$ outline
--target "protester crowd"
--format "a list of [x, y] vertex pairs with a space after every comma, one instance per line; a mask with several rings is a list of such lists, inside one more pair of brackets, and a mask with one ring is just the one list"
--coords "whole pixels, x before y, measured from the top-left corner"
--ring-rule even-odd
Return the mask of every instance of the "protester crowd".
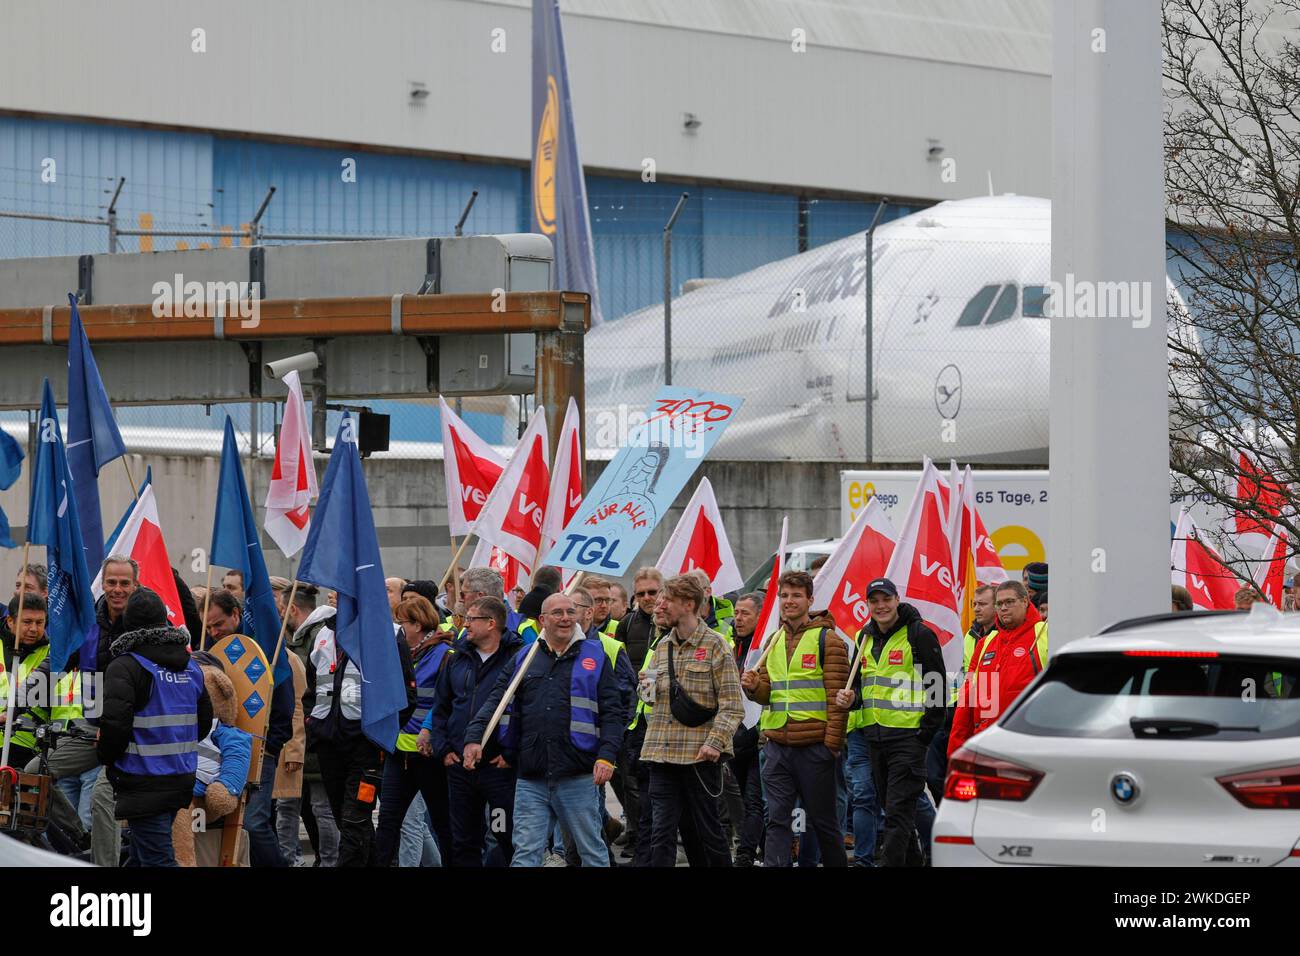
[[[177, 583], [187, 629], [174, 628], [158, 595], [138, 583], [139, 569], [130, 558], [112, 554], [103, 562], [97, 669], [82, 674], [75, 654], [51, 706], [21, 708], [15, 722], [87, 730], [61, 739], [48, 758], [62, 831], [96, 865], [217, 865], [225, 826], [243, 814], [236, 861], [261, 866], [831, 866], [923, 866], [950, 756], [1000, 714], [1047, 662], [1047, 565], [1030, 564], [1022, 579], [977, 588], [960, 673], [948, 674], [937, 636], [887, 578], [866, 585], [870, 619], [851, 643], [813, 603], [813, 576], [800, 570], [779, 575], [775, 618], [755, 641], [766, 595], [715, 596], [702, 570], [665, 579], [653, 566], [636, 571], [629, 585], [584, 575], [566, 589], [559, 568], [541, 567], [527, 590], [505, 591], [500, 573], [487, 567], [458, 570], [443, 591], [434, 582], [389, 578], [386, 584], [407, 699], [392, 746], [380, 748], [360, 729], [366, 682], [334, 637], [335, 594], [272, 577], [292, 673], [271, 695], [260, 772], [250, 766], [254, 741], [236, 726], [228, 660], [198, 647], [248, 630], [239, 571], [208, 591]], [[43, 677], [46, 569], [30, 564], [18, 578], [1, 634], [6, 662], [20, 657], [18, 680], [30, 688]], [[13, 733], [9, 764], [35, 771], [40, 763], [31, 731]], [[82, 682], [100, 698], [83, 707]]]

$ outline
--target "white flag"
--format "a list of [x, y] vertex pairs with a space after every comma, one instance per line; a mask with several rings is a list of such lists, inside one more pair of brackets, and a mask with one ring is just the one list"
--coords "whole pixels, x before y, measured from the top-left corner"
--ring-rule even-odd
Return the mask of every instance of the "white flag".
[[298, 371], [291, 371], [285, 375], [284, 382], [289, 391], [285, 406], [284, 416], [277, 444], [275, 462], [265, 501], [265, 530], [286, 557], [293, 557], [305, 544], [310, 530], [310, 503], [319, 493], [312, 454], [311, 439]]

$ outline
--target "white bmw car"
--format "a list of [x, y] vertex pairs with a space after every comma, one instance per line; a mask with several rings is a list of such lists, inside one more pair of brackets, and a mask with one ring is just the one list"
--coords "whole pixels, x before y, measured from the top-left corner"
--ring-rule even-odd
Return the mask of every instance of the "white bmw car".
[[1054, 651], [1048, 666], [994, 725], [972, 738], [950, 761], [944, 796], [933, 830], [932, 859], [936, 866], [998, 865], [1199, 866], [1219, 867], [1300, 866], [1300, 614], [1285, 615], [1259, 603], [1249, 614], [1231, 612], [1166, 615], [1124, 622]]

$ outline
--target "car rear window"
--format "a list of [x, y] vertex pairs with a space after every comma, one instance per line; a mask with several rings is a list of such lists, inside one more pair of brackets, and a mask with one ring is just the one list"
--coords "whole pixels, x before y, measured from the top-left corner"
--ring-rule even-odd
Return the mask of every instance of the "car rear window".
[[1013, 709], [1003, 726], [1015, 732], [1043, 736], [1135, 739], [1249, 740], [1300, 736], [1300, 663], [1294, 659], [1243, 655], [1185, 656], [1137, 656], [1109, 654], [1068, 654], [1054, 660], [1033, 692]]

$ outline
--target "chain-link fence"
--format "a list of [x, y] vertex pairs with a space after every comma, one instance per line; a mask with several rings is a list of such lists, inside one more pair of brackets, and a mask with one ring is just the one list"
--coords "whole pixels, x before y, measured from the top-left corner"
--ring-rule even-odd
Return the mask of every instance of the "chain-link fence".
[[[589, 204], [604, 322], [587, 339], [588, 442], [595, 448], [615, 445], [664, 380], [667, 327], [671, 321], [672, 383], [741, 395], [746, 407], [715, 453], [728, 458], [914, 462], [925, 456], [1018, 464], [1045, 463], [1047, 443], [1048, 323], [1042, 320], [1049, 272], [1050, 221], [1047, 201], [1000, 197], [949, 203], [921, 213], [915, 205], [810, 198], [699, 188], [685, 202], [671, 232], [671, 275], [665, 276], [665, 226], [681, 196], [677, 189], [629, 184], [589, 192]], [[173, 193], [168, 186], [131, 183], [119, 200], [117, 179], [70, 183], [58, 203], [37, 204], [38, 194], [1, 181], [0, 258], [85, 253], [170, 251], [324, 239], [379, 238], [361, 228], [326, 232], [333, 220], [312, 218], [308, 197], [281, 193], [223, 225], [202, 191]], [[174, 452], [217, 449], [225, 411], [251, 445], [266, 446], [280, 411], [267, 404], [119, 408], [119, 422], [140, 446]], [[424, 399], [365, 403], [391, 416], [392, 455], [426, 457], [439, 438], [436, 402]], [[517, 433], [518, 406], [501, 401], [471, 404], [470, 423], [494, 443], [509, 444]], [[467, 197], [446, 195], [433, 217], [455, 223]], [[172, 211], [156, 217], [138, 209], [151, 198]], [[671, 316], [664, 316], [665, 278], [673, 294]], [[874, 220], [873, 253], [868, 266], [868, 227]], [[430, 234], [414, 225], [405, 235]], [[471, 213], [465, 231], [479, 225]], [[282, 201], [291, 213], [274, 214]]]

